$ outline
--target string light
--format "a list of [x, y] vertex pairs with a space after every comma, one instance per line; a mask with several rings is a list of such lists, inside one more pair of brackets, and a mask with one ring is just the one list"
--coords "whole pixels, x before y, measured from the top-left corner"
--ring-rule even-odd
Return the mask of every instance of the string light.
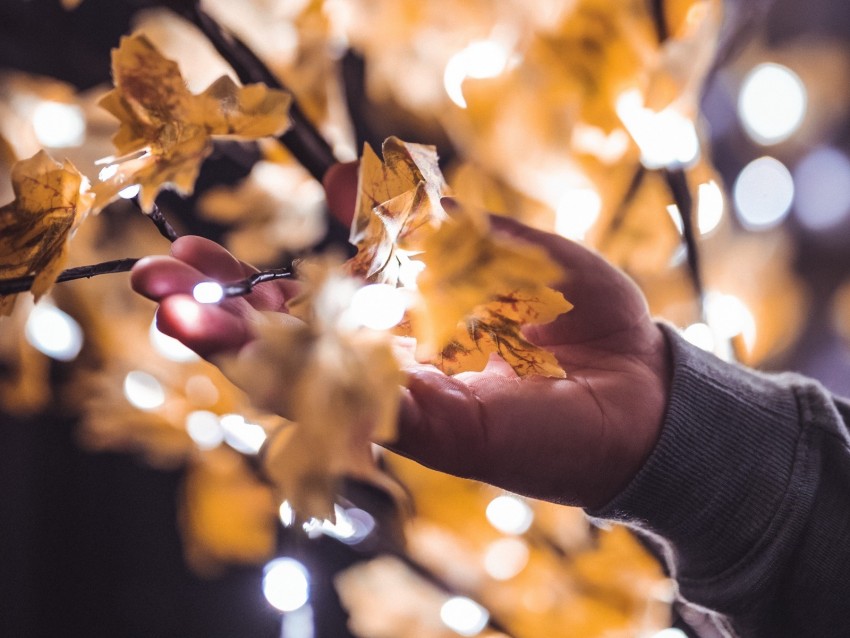
[[762, 145], [776, 144], [787, 139], [797, 131], [805, 117], [807, 106], [807, 91], [801, 79], [790, 68], [774, 63], [764, 63], [752, 69], [743, 82], [738, 102], [738, 113], [745, 130], [752, 139]]
[[148, 411], [157, 409], [165, 403], [165, 392], [162, 386], [156, 378], [146, 372], [140, 371], [132, 371], [126, 375], [123, 386], [125, 396], [131, 405], [139, 409]]
[[76, 358], [82, 349], [84, 339], [82, 330], [78, 323], [69, 315], [46, 301], [42, 301], [32, 309], [27, 319], [25, 327], [25, 337], [32, 346], [47, 356], [60, 361], [70, 361]]
[[224, 432], [224, 439], [226, 443], [240, 453], [251, 455], [258, 454], [266, 440], [267, 436], [265, 431], [260, 425], [247, 422], [243, 416], [234, 414], [229, 414], [221, 417], [220, 422]]
[[511, 495], [503, 495], [491, 500], [486, 509], [486, 516], [489, 522], [498, 530], [504, 533], [519, 535], [525, 533], [531, 525], [534, 516], [532, 510], [526, 502], [518, 497]]
[[764, 230], [780, 224], [786, 217], [794, 200], [795, 188], [791, 173], [781, 162], [774, 158], [766, 156], [754, 160], [742, 170], [734, 184], [733, 195], [738, 217], [745, 228], [752, 230]]
[[220, 302], [224, 297], [224, 289], [219, 283], [210, 281], [198, 283], [194, 288], [192, 294], [197, 303], [208, 304], [215, 304]]
[[714, 332], [709, 325], [700, 322], [688, 326], [683, 332], [684, 338], [690, 343], [708, 352], [715, 352], [715, 339]]
[[82, 109], [75, 105], [49, 101], [44, 101], [37, 106], [33, 113], [32, 123], [35, 134], [41, 144], [46, 147], [60, 148], [81, 146], [85, 138], [86, 124]]
[[136, 197], [139, 193], [141, 189], [140, 185], [132, 185], [118, 192], [120, 198], [127, 199], [132, 199]]
[[754, 346], [756, 337], [756, 324], [754, 316], [741, 299], [732, 295], [713, 292], [706, 295], [705, 304], [707, 323], [718, 337], [728, 340], [740, 335], [743, 339], [746, 346], [750, 349]]
[[262, 586], [263, 592], [268, 602], [277, 609], [283, 612], [292, 612], [304, 606], [309, 600], [310, 577], [305, 566], [297, 560], [290, 558], [278, 558], [265, 565]]
[[213, 449], [219, 446], [224, 440], [224, 431], [217, 415], [208, 411], [195, 411], [188, 415], [186, 421], [186, 429], [188, 434], [200, 449], [205, 450]]
[[345, 509], [335, 503], [334, 508], [335, 521], [312, 519], [303, 525], [304, 531], [312, 538], [324, 535], [334, 538], [346, 544], [353, 545], [360, 543], [375, 529], [375, 521], [373, 517], [363, 510], [356, 508]]
[[461, 108], [466, 108], [467, 104], [462, 91], [462, 85], [466, 78], [481, 79], [496, 77], [504, 72], [511, 60], [509, 49], [501, 43], [493, 40], [483, 40], [471, 43], [464, 49], [454, 55], [447, 64], [444, 71], [444, 87], [450, 99]]
[[462, 636], [474, 636], [478, 634], [486, 627], [489, 620], [489, 612], [468, 597], [453, 597], [445, 602], [442, 606], [440, 612], [441, 619], [445, 625]]
[[279, 507], [278, 513], [280, 521], [284, 527], [291, 527], [295, 521], [295, 513], [290, 503], [286, 500], [284, 500]]

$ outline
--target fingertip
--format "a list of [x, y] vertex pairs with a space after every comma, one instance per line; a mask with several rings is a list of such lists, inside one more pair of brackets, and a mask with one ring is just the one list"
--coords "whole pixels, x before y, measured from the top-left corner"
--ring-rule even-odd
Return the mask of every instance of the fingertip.
[[243, 278], [250, 269], [237, 259], [221, 245], [211, 240], [198, 236], [184, 236], [177, 239], [171, 246], [171, 256], [192, 266], [207, 276], [220, 281], [235, 281]]
[[191, 266], [172, 257], [164, 256], [151, 256], [143, 258], [135, 264], [130, 273], [130, 284], [132, 289], [138, 293], [150, 299], [157, 301], [169, 295], [190, 292], [196, 283], [204, 278], [202, 274]]

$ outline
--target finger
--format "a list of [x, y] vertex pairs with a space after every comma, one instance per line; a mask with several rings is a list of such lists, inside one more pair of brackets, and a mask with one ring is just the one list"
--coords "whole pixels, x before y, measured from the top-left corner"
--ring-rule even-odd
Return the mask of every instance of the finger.
[[254, 338], [250, 322], [245, 318], [216, 305], [198, 303], [191, 297], [184, 295], [173, 295], [162, 300], [156, 316], [158, 329], [165, 334], [177, 339], [203, 357], [208, 357], [223, 352], [237, 350]]
[[323, 180], [328, 205], [332, 214], [348, 228], [351, 224], [354, 215], [358, 186], [358, 162], [334, 164], [327, 172]]
[[163, 256], [152, 256], [143, 258], [131, 270], [130, 281], [132, 289], [153, 301], [159, 301], [165, 297], [176, 294], [190, 294], [197, 283], [208, 279], [205, 275], [189, 264], [171, 257]]

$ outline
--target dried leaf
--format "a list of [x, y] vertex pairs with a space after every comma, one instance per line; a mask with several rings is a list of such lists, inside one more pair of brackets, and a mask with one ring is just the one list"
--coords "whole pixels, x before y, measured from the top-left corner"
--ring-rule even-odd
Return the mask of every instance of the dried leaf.
[[113, 199], [119, 191], [133, 184], [141, 185], [141, 202], [144, 210], [151, 211], [157, 193], [167, 185], [184, 194], [191, 194], [202, 162], [210, 152], [212, 137], [229, 136], [251, 139], [280, 134], [288, 125], [289, 94], [259, 84], [239, 87], [227, 76], [220, 78], [199, 95], [192, 94], [186, 87], [176, 62], [165, 58], [142, 34], [122, 38], [119, 48], [113, 51], [112, 70], [116, 88], [102, 98], [100, 105], [119, 119], [121, 125], [113, 140], [119, 155], [117, 171], [96, 188], [101, 207]]
[[308, 293], [292, 304], [293, 313], [308, 320], [305, 324], [291, 317], [283, 317], [283, 322], [261, 324], [258, 328], [260, 337], [235, 357], [224, 358], [219, 362], [224, 372], [238, 385], [244, 389], [255, 404], [293, 420], [297, 424], [273, 439], [265, 455], [267, 472], [300, 517], [333, 518], [333, 498], [337, 481], [344, 475], [370, 481], [392, 492], [398, 491], [393, 482], [379, 472], [372, 456], [372, 440], [390, 440], [394, 436], [399, 400], [399, 388], [404, 379], [394, 355], [390, 335], [358, 327], [345, 311], [360, 282], [336, 274], [328, 264], [321, 264], [304, 272]]
[[[68, 241], [72, 233], [91, 208], [93, 196], [87, 192], [88, 182], [70, 162], [58, 164], [43, 150], [30, 158], [16, 163], [12, 170], [12, 184], [16, 200], [0, 208], [0, 279], [10, 279], [23, 276], [36, 276], [31, 291], [37, 300], [48, 291], [61, 271], [66, 259]], [[0, 316], [8, 315], [13, 308], [16, 295], [0, 296]]]

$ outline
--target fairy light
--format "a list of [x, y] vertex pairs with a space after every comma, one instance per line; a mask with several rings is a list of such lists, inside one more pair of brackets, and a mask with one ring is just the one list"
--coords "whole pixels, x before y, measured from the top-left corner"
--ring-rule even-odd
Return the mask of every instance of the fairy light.
[[136, 197], [139, 193], [141, 189], [140, 185], [132, 185], [118, 192], [119, 196], [123, 199], [132, 199]]
[[835, 148], [821, 147], [812, 151], [799, 162], [794, 169], [793, 176], [796, 189], [794, 208], [794, 215], [802, 225], [812, 231], [824, 231], [836, 227], [846, 219], [850, 213], [850, 160], [845, 153]]
[[195, 411], [188, 415], [186, 421], [186, 430], [190, 437], [200, 449], [205, 450], [213, 449], [219, 446], [224, 440], [224, 431], [217, 415], [208, 411]]
[[262, 584], [263, 593], [269, 603], [278, 610], [284, 612], [292, 612], [301, 608], [309, 601], [310, 578], [306, 567], [297, 560], [290, 558], [278, 558], [270, 562], [265, 566]]
[[583, 240], [588, 232], [599, 218], [602, 208], [602, 198], [594, 188], [586, 187], [584, 188], [572, 188], [566, 191], [559, 200], [556, 211], [556, 232], [565, 237], [575, 240]]
[[267, 434], [261, 425], [247, 422], [243, 416], [234, 414], [229, 414], [221, 417], [220, 422], [224, 432], [224, 439], [226, 443], [240, 453], [251, 455], [258, 454], [266, 440]]
[[504, 533], [519, 535], [525, 533], [532, 524], [534, 515], [532, 510], [526, 502], [518, 497], [511, 495], [503, 495], [491, 500], [486, 509], [486, 516], [489, 522], [498, 530]]
[[701, 234], [705, 235], [710, 233], [717, 228], [722, 220], [725, 207], [725, 199], [722, 189], [714, 180], [699, 185], [697, 193], [697, 213], [699, 230]]
[[289, 501], [284, 500], [279, 507], [278, 511], [279, 519], [284, 527], [291, 527], [295, 521], [295, 513]]
[[708, 352], [714, 352], [716, 344], [714, 332], [710, 326], [702, 322], [698, 322], [687, 327], [683, 332], [684, 338], [690, 343]]
[[220, 302], [224, 297], [224, 289], [219, 283], [210, 281], [198, 283], [193, 289], [192, 295], [198, 303], [207, 304], [215, 304]]
[[493, 542], [486, 548], [483, 560], [484, 568], [489, 575], [496, 580], [503, 581], [509, 580], [519, 574], [528, 564], [530, 552], [527, 544], [518, 538], [504, 538]]
[[616, 104], [616, 112], [631, 136], [640, 149], [644, 166], [649, 169], [690, 166], [698, 159], [700, 152], [700, 142], [694, 123], [682, 114], [673, 106], [657, 112], [644, 107], [643, 98], [639, 90], [633, 89], [620, 94]]
[[354, 545], [363, 541], [374, 529], [376, 524], [374, 518], [368, 513], [357, 508], [344, 508], [335, 503], [334, 508], [334, 521], [313, 518], [304, 524], [303, 528], [310, 538], [316, 538], [322, 535], [328, 536], [349, 545]]
[[742, 300], [732, 295], [713, 292], [706, 295], [705, 305], [707, 322], [718, 338], [729, 340], [740, 335], [748, 349], [752, 349], [755, 344], [756, 336], [756, 323], [753, 314]]
[[745, 167], [738, 176], [733, 187], [733, 196], [738, 217], [746, 229], [753, 230], [763, 230], [777, 226], [784, 220], [789, 212], [794, 199], [795, 189], [793, 178], [789, 170], [777, 159], [766, 156], [754, 160]]
[[158, 354], [171, 361], [181, 363], [196, 361], [200, 359], [198, 355], [179, 341], [163, 333], [158, 329], [155, 320], [151, 324], [149, 331], [149, 339], [151, 344]]
[[33, 308], [27, 319], [25, 327], [25, 336], [28, 342], [39, 351], [52, 358], [61, 361], [70, 361], [76, 358], [82, 349], [84, 339], [81, 327], [71, 316], [49, 303], [42, 301]]
[[80, 146], [85, 138], [86, 124], [82, 109], [77, 105], [48, 101], [43, 101], [33, 111], [32, 123], [35, 134], [41, 144], [46, 147], [57, 148], [73, 147]]
[[757, 66], [748, 73], [743, 82], [738, 101], [738, 111], [739, 117], [748, 135], [759, 144], [766, 145], [776, 144], [789, 138], [799, 129], [806, 115], [808, 98], [806, 88], [800, 77], [790, 69], [782, 65], [774, 63], [765, 63]]
[[358, 289], [353, 295], [348, 312], [352, 321], [357, 325], [361, 325], [374, 330], [387, 330], [399, 324], [403, 319], [407, 305], [404, 295], [397, 287], [386, 284], [371, 284]]
[[450, 99], [461, 108], [466, 108], [467, 104], [462, 91], [463, 82], [468, 78], [481, 79], [496, 77], [505, 71], [511, 60], [511, 55], [507, 47], [501, 43], [494, 40], [483, 40], [473, 42], [452, 57], [447, 64], [444, 71], [444, 87]]
[[162, 406], [165, 402], [165, 392], [159, 381], [151, 375], [142, 371], [132, 371], [126, 375], [123, 386], [124, 394], [130, 404], [139, 409], [144, 410], [154, 410]]
[[108, 180], [115, 176], [118, 172], [119, 168], [118, 164], [108, 164], [98, 172], [98, 179], [103, 182]]
[[486, 627], [489, 620], [489, 612], [471, 599], [459, 596], [448, 599], [442, 606], [440, 612], [440, 618], [446, 626], [462, 636], [474, 636], [478, 634]]

